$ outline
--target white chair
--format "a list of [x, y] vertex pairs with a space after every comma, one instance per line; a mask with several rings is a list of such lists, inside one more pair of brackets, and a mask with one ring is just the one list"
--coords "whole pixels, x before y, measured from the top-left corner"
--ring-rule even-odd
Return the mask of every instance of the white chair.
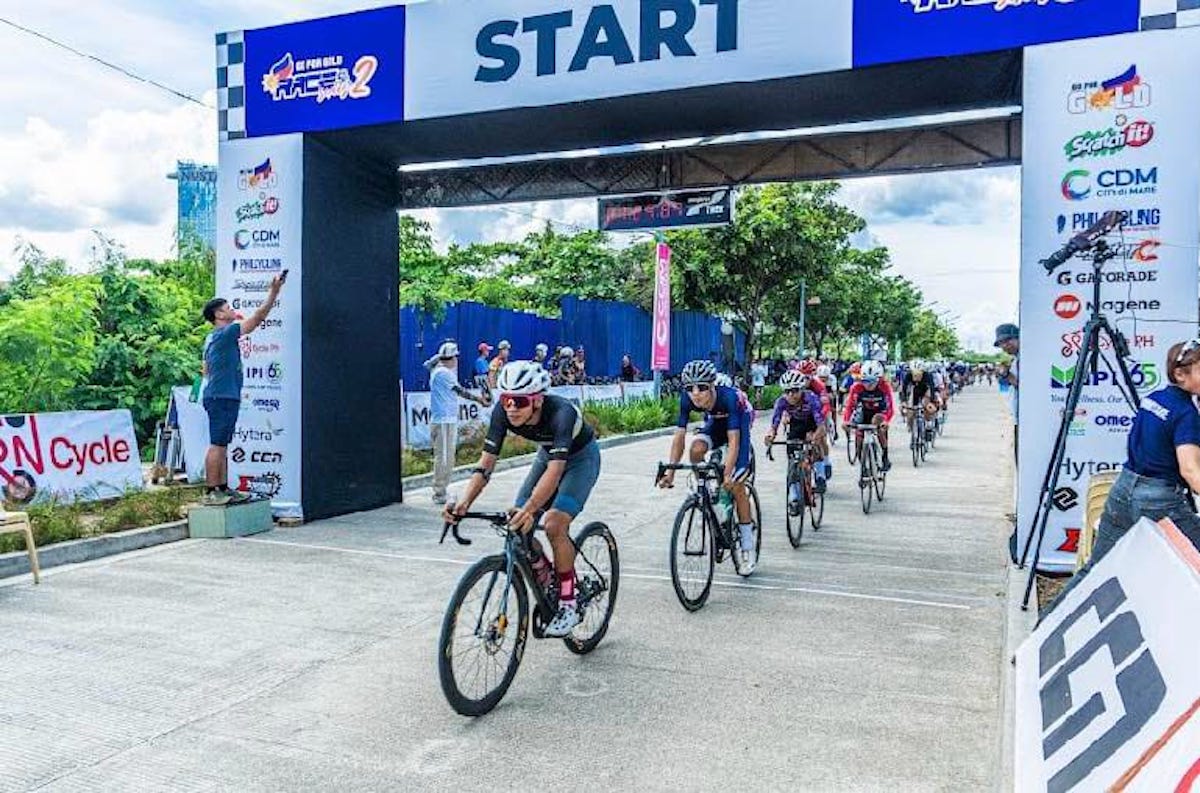
[[35, 584], [40, 584], [40, 572], [37, 551], [30, 522], [27, 514], [22, 512], [10, 512], [0, 511], [0, 535], [4, 534], [23, 533], [25, 538], [26, 549], [29, 556], [31, 569]]

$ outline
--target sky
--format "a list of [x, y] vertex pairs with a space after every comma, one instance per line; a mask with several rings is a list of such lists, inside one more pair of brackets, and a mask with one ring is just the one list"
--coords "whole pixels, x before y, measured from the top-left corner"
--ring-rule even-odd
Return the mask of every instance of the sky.
[[[14, 246], [23, 239], [81, 269], [88, 262], [97, 230], [123, 244], [130, 255], [160, 258], [170, 255], [174, 239], [175, 183], [167, 179], [177, 160], [216, 161], [214, 34], [390, 4], [387, 0], [194, 0], [188, 3], [164, 3], [159, 0], [37, 0], [0, 0], [0, 47], [20, 72], [0, 84], [0, 269], [0, 281], [12, 274]], [[868, 241], [888, 246], [896, 272], [913, 280], [936, 310], [952, 321], [967, 348], [989, 349], [994, 325], [1017, 319], [1019, 250], [1019, 168], [860, 179], [845, 181], [841, 200], [868, 220]], [[440, 244], [518, 239], [552, 220], [566, 227], [594, 228], [596, 212], [592, 200], [516, 204], [502, 208], [419, 212], [432, 224]], [[8, 25], [5, 21], [24, 26], [199, 100], [208, 108], [68, 52]]]

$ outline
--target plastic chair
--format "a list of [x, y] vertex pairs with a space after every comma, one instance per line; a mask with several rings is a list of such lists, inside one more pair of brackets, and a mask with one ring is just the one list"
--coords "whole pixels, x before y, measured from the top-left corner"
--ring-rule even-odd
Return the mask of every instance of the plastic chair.
[[37, 552], [30, 522], [27, 514], [22, 512], [8, 512], [0, 511], [0, 534], [24, 533], [26, 548], [30, 561], [31, 570], [35, 584], [40, 584], [40, 570]]

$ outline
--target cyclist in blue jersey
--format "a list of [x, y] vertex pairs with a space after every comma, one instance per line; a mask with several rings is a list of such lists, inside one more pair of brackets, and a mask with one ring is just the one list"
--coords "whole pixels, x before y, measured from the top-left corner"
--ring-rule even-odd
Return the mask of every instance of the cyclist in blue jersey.
[[[717, 385], [717, 370], [711, 361], [696, 359], [685, 366], [679, 378], [684, 389], [680, 401], [680, 413], [670, 449], [669, 462], [678, 464], [683, 457], [687, 424], [693, 412], [705, 413], [705, 424], [693, 438], [689, 453], [690, 463], [702, 463], [709, 452], [724, 449], [724, 487], [733, 497], [740, 531], [740, 569], [747, 574], [753, 571], [755, 564], [755, 540], [748, 493], [745, 484], [753, 475], [753, 462], [750, 432], [754, 416], [753, 408], [744, 395], [734, 388]], [[673, 487], [675, 471], [667, 471], [658, 482], [659, 487], [668, 488]]]

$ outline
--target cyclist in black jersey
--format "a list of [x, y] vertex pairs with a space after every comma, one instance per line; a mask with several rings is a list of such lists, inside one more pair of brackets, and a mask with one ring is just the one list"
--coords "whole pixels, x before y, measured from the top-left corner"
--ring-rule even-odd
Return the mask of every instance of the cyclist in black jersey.
[[[459, 503], [447, 507], [442, 517], [452, 523], [465, 514], [487, 485], [508, 432], [512, 432], [541, 446], [515, 501], [509, 524], [525, 533], [533, 529], [536, 513], [545, 510], [541, 522], [552, 548], [554, 569], [558, 578], [558, 613], [545, 630], [546, 636], [566, 636], [581, 620], [575, 593], [575, 549], [569, 534], [570, 522], [582, 511], [599, 476], [601, 455], [592, 430], [584, 421], [581, 411], [567, 399], [545, 393], [550, 386], [550, 375], [535, 361], [510, 362], [499, 372], [497, 407], [493, 410], [483, 453]], [[537, 540], [531, 540], [535, 570], [543, 587], [551, 578], [548, 563]]]

